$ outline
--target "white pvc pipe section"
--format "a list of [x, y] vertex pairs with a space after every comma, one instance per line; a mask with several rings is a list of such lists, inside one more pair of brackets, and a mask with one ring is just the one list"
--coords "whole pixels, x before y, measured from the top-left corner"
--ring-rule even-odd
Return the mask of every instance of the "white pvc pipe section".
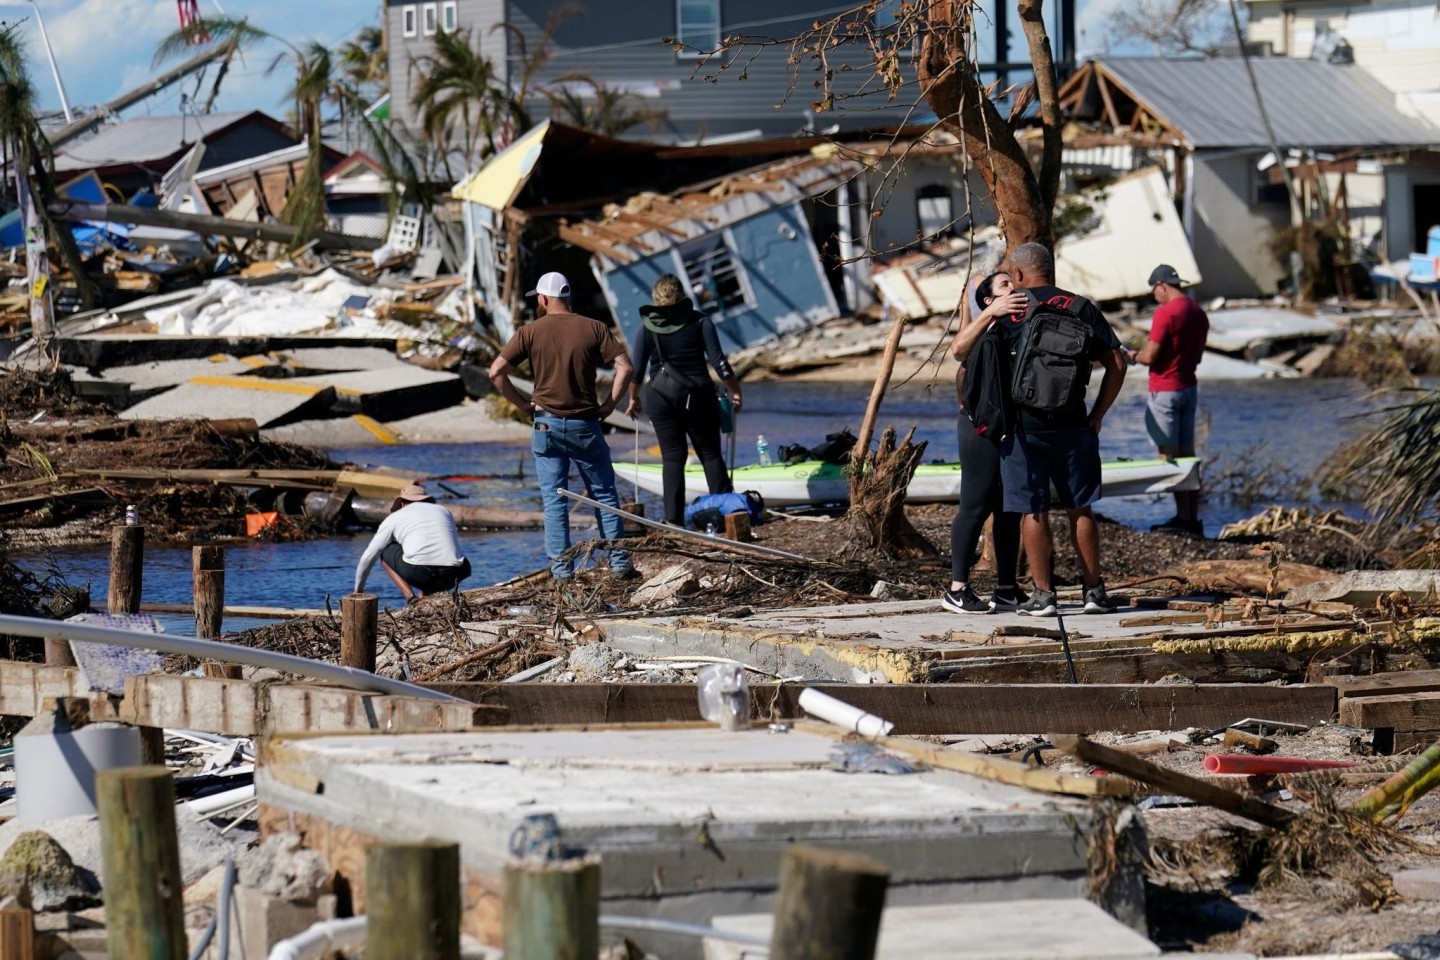
[[38, 638], [57, 637], [80, 642], [112, 644], [178, 655], [184, 655], [283, 671], [333, 683], [352, 689], [450, 702], [465, 702], [458, 698], [413, 684], [376, 675], [367, 671], [281, 653], [208, 640], [164, 634], [123, 630], [86, 624], [0, 614], [0, 633]]
[[821, 692], [814, 688], [807, 688], [799, 695], [798, 704], [803, 710], [823, 720], [865, 737], [876, 737], [888, 735], [893, 728], [893, 723]]
[[255, 786], [251, 784], [231, 789], [188, 801], [187, 806], [199, 817], [206, 818], [230, 808], [251, 802], [255, 796]]
[[317, 960], [337, 951], [362, 945], [365, 941], [366, 917], [356, 917], [318, 922], [298, 935], [275, 943], [268, 955], [268, 960]]

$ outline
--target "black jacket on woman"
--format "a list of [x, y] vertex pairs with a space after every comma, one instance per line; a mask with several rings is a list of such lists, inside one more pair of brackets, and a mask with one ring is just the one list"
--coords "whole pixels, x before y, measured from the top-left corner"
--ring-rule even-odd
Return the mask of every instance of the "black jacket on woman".
[[667, 306], [645, 305], [640, 311], [644, 327], [632, 357], [638, 383], [642, 383], [664, 364], [694, 386], [684, 398], [673, 402], [647, 386], [641, 392], [642, 408], [649, 416], [661, 450], [666, 522], [682, 527], [686, 500], [685, 465], [688, 453], [687, 438], [704, 468], [709, 493], [729, 492], [731, 485], [720, 447], [720, 413], [716, 390], [706, 368], [708, 363], [722, 379], [732, 379], [735, 375], [720, 347], [717, 333], [709, 318], [695, 310], [691, 301], [687, 299]]

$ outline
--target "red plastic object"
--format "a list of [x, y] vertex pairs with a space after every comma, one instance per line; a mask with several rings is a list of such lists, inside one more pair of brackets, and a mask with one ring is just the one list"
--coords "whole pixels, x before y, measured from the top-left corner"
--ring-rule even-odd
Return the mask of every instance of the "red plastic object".
[[1358, 762], [1301, 758], [1295, 757], [1254, 756], [1239, 754], [1211, 754], [1204, 758], [1204, 769], [1210, 774], [1236, 774], [1253, 775], [1301, 772], [1335, 768], [1350, 768], [1364, 765]]
[[278, 522], [279, 514], [273, 511], [251, 513], [246, 515], [246, 528], [248, 537], [258, 537], [264, 529], [275, 526]]

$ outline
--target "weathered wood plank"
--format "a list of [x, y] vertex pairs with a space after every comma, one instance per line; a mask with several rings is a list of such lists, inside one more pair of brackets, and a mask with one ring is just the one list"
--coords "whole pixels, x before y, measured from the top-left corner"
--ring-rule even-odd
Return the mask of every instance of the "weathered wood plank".
[[[1213, 650], [1194, 653], [1160, 654], [1144, 646], [1110, 650], [1075, 657], [1076, 670], [1081, 684], [1130, 684], [1154, 682], [1176, 674], [1198, 683], [1259, 683], [1280, 680], [1300, 682], [1306, 663], [1285, 651], [1233, 651]], [[931, 678], [937, 681], [999, 684], [1008, 683], [1064, 683], [1069, 680], [1064, 653], [1051, 652], [949, 661], [931, 666]]]
[[[1336, 700], [1335, 689], [1320, 684], [1277, 687], [1248, 684], [1169, 685], [1027, 684], [816, 684], [825, 692], [894, 722], [896, 735], [974, 734], [1113, 731], [1184, 728], [1190, 726], [1218, 728], [1248, 716], [1312, 725], [1333, 718]], [[542, 725], [699, 721], [694, 685], [601, 683], [551, 684], [440, 683], [427, 685], [475, 702], [507, 707], [510, 725]], [[796, 719], [802, 716], [797, 701], [801, 686], [754, 683], [751, 694], [755, 719]]]
[[1389, 729], [1400, 732], [1440, 731], [1440, 692], [1423, 692], [1395, 695], [1352, 698], [1347, 696], [1340, 700], [1340, 723], [1366, 729]]
[[0, 715], [33, 717], [40, 711], [46, 698], [77, 696], [87, 696], [89, 691], [78, 667], [45, 666], [40, 664], [9, 661], [0, 661]]
[[1342, 697], [1349, 698], [1369, 697], [1433, 691], [1440, 691], [1440, 670], [1410, 670], [1368, 675], [1340, 674], [1325, 677], [1324, 683], [1336, 687]]

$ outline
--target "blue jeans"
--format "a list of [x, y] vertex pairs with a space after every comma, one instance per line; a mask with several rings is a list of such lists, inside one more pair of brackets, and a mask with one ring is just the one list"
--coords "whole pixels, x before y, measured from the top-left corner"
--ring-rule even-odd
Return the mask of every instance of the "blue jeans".
[[[570, 419], [541, 414], [535, 417], [532, 432], [532, 449], [543, 502], [546, 553], [550, 560], [552, 576], [566, 580], [574, 574], [571, 560], [561, 558], [571, 547], [568, 519], [569, 501], [558, 492], [568, 487], [571, 462], [577, 466], [588, 497], [617, 509], [620, 505], [610, 453], [599, 421]], [[614, 541], [623, 538], [622, 519], [615, 514], [597, 509], [595, 513], [602, 538]], [[618, 574], [631, 570], [630, 552], [616, 549], [611, 551], [611, 569]]]

